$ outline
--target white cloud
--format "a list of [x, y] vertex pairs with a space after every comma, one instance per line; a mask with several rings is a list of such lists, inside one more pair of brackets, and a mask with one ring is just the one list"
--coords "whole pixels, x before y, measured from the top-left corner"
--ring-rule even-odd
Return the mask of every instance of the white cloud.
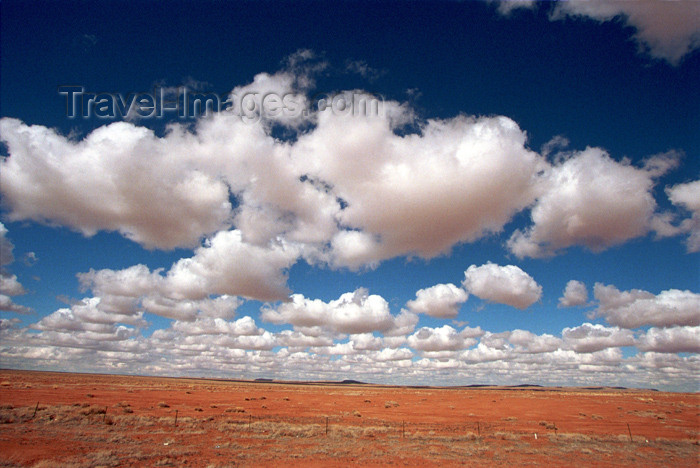
[[6, 311], [24, 314], [33, 312], [31, 308], [17, 304], [12, 300], [11, 296], [22, 295], [26, 293], [25, 289], [20, 283], [16, 275], [9, 272], [6, 267], [14, 262], [14, 245], [6, 236], [8, 231], [4, 224], [0, 222], [0, 311]]
[[562, 346], [562, 339], [549, 334], [537, 335], [526, 330], [517, 329], [508, 333], [508, 341], [515, 346], [515, 351], [523, 353], [545, 353], [555, 351]]
[[0, 122], [0, 133], [11, 155], [1, 163], [0, 184], [5, 202], [10, 209], [7, 217], [12, 220], [29, 220], [60, 224], [77, 230], [90, 237], [99, 230], [114, 230], [147, 247], [169, 248], [194, 245], [202, 235], [214, 232], [226, 226], [229, 220], [231, 208], [228, 198], [228, 190], [224, 182], [200, 170], [195, 161], [183, 161], [184, 155], [153, 135], [153, 131], [127, 123], [118, 122], [96, 129], [82, 141], [74, 142], [50, 129], [39, 126], [28, 126], [15, 119], [3, 118]]
[[6, 311], [23, 314], [27, 314], [32, 312], [31, 308], [13, 302], [12, 298], [4, 294], [0, 294], [0, 311]]
[[700, 47], [700, 3], [694, 0], [674, 0], [670, 1], [646, 0], [633, 1], [625, 0], [570, 0], [558, 3], [549, 17], [553, 20], [558, 20], [568, 16], [585, 16], [602, 22], [620, 18], [638, 31], [634, 36], [641, 50], [646, 51], [653, 57], [667, 60], [671, 64], [676, 65], [688, 54]]
[[513, 265], [500, 266], [489, 262], [481, 266], [472, 265], [466, 270], [463, 285], [466, 291], [482, 299], [492, 302], [510, 305], [520, 309], [525, 309], [541, 299], [542, 288], [533, 278], [518, 267]]
[[653, 327], [637, 338], [636, 347], [643, 351], [651, 351], [667, 353], [678, 353], [683, 352], [696, 353], [700, 353], [700, 327], [696, 326], [685, 326], [681, 327], [661, 328]]
[[583, 245], [594, 251], [600, 251], [609, 247], [646, 234], [649, 230], [656, 203], [652, 194], [654, 178], [673, 165], [675, 160], [671, 156], [663, 155], [649, 160], [643, 169], [636, 168], [627, 161], [617, 162], [600, 148], [587, 148], [548, 170], [543, 183], [543, 193], [538, 199], [531, 211], [532, 226], [523, 231], [516, 230], [507, 243], [509, 249], [518, 257], [540, 257], [550, 255], [573, 245]]
[[635, 342], [633, 333], [629, 330], [621, 329], [617, 327], [608, 327], [598, 324], [585, 323], [579, 326], [571, 328], [567, 327], [562, 332], [562, 336], [565, 346], [579, 353], [590, 353], [610, 348], [625, 346], [633, 346]]
[[559, 298], [559, 307], [564, 307], [581, 306], [586, 304], [588, 300], [588, 292], [584, 283], [576, 280], [570, 280], [566, 285], [563, 296]]
[[337, 299], [326, 303], [317, 299], [308, 299], [299, 294], [292, 294], [290, 302], [280, 304], [275, 308], [263, 308], [261, 316], [262, 320], [277, 324], [291, 324], [296, 328], [301, 327], [305, 328], [320, 327], [336, 333], [358, 334], [379, 331], [390, 334], [400, 327], [412, 328], [417, 320], [414, 314], [403, 312], [398, 316], [394, 316], [390, 313], [387, 301], [379, 295], [370, 295], [366, 289], [360, 288], [352, 292], [343, 294]]
[[679, 232], [688, 232], [687, 247], [689, 252], [696, 252], [700, 251], [700, 180], [678, 185], [665, 189], [669, 199], [674, 205], [680, 206], [691, 212], [691, 218], [684, 219], [680, 226]]
[[456, 351], [471, 347], [477, 343], [476, 337], [481, 336], [483, 333], [480, 328], [466, 328], [461, 332], [448, 325], [437, 328], [423, 327], [407, 338], [407, 345], [418, 351], [427, 352]]
[[215, 294], [236, 295], [265, 301], [285, 299], [289, 293], [286, 283], [286, 270], [296, 262], [299, 254], [298, 248], [283, 241], [272, 243], [264, 248], [244, 242], [241, 231], [220, 231], [202, 246], [196, 249], [193, 257], [180, 260], [173, 265], [167, 274], [168, 286], [186, 298], [199, 299]]
[[592, 313], [591, 317], [603, 317], [611, 324], [626, 328], [636, 328], [648, 325], [657, 327], [686, 326], [700, 326], [700, 295], [687, 290], [683, 291], [674, 289], [663, 291], [657, 295], [641, 290], [619, 291], [615, 286], [596, 283], [594, 287], [594, 298], [600, 302], [598, 308]]
[[187, 336], [198, 335], [218, 335], [241, 336], [262, 335], [264, 331], [256, 326], [255, 322], [250, 316], [246, 316], [234, 321], [227, 321], [221, 318], [215, 318], [203, 317], [191, 322], [177, 321], [173, 323], [171, 328], [175, 331]]
[[458, 315], [461, 304], [467, 301], [468, 297], [468, 293], [462, 289], [452, 284], [439, 284], [434, 286], [417, 291], [415, 300], [411, 300], [407, 302], [406, 307], [412, 312], [418, 314], [422, 313], [431, 316], [441, 318], [453, 318]]
[[4, 224], [0, 222], [0, 268], [4, 267], [14, 262], [14, 256], [13, 252], [14, 248], [14, 244], [6, 237], [8, 231]]
[[525, 148], [525, 135], [512, 120], [504, 117], [486, 118], [470, 118], [462, 116], [446, 120], [428, 120], [419, 133], [400, 136], [394, 133], [395, 122], [414, 122], [409, 109], [394, 102], [383, 102], [384, 116], [352, 117], [337, 115], [329, 110], [319, 113], [318, 126], [300, 137], [292, 149], [292, 156], [301, 173], [324, 183], [345, 205], [336, 215], [342, 227], [352, 233], [335, 237], [329, 263], [354, 267], [363, 262], [369, 263], [401, 255], [415, 255], [430, 258], [445, 252], [457, 243], [476, 240], [488, 233], [500, 231], [512, 216], [534, 200], [536, 174], [544, 163], [538, 155]]

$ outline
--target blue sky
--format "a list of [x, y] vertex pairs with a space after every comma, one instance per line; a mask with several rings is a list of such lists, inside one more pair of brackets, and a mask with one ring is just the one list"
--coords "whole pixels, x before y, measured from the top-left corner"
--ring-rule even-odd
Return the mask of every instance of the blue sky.
[[[97, 372], [293, 379], [355, 379], [380, 383], [461, 385], [470, 384], [617, 385], [695, 391], [700, 363], [700, 132], [700, 13], [696, 2], [606, 2], [575, 0], [563, 3], [545, 2], [269, 2], [2, 2], [0, 213], [0, 363], [2, 367]], [[181, 105], [195, 93], [216, 95], [219, 111], [182, 117], [172, 110], [157, 116], [146, 101], [162, 96]], [[68, 117], [66, 88], [96, 95], [103, 106], [83, 100], [82, 116]], [[143, 97], [142, 113], [117, 109]]]

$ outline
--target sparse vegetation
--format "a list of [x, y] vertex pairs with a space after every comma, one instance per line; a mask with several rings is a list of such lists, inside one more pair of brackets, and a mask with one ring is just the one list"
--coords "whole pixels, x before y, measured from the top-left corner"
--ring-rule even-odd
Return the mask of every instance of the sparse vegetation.
[[[527, 401], [528, 413], [520, 412], [524, 406], [504, 405], [508, 412], [475, 414], [451, 409], [457, 394], [416, 390], [402, 394], [395, 390], [371, 389], [366, 396], [354, 389], [322, 389], [298, 386], [299, 398], [288, 389], [264, 389], [270, 410], [256, 410], [257, 405], [235, 406], [252, 387], [229, 385], [230, 403], [221, 403], [222, 387], [208, 383], [213, 396], [202, 398], [204, 386], [187, 382], [196, 396], [183, 401], [185, 387], [156, 380], [130, 388], [139, 394], [128, 402], [105, 400], [110, 393], [97, 383], [98, 404], [81, 402], [88, 388], [76, 386], [72, 397], [63, 404], [46, 403], [54, 384], [45, 385], [32, 381], [42, 398], [12, 399], [13, 391], [25, 391], [21, 380], [14, 387], [0, 388], [0, 421], [4, 440], [60, 441], [47, 447], [44, 460], [27, 460], [19, 450], [0, 453], [0, 466], [77, 467], [112, 466], [244, 466], [297, 465], [311, 459], [331, 466], [357, 464], [366, 466], [393, 465], [433, 466], [465, 463], [519, 465], [524, 460], [561, 466], [573, 464], [606, 465], [612, 459], [618, 464], [641, 466], [667, 466], [671, 459], [675, 466], [694, 466], [697, 454], [699, 430], [691, 423], [698, 410], [697, 405], [680, 406], [648, 401], [629, 405], [621, 415], [616, 409], [619, 401], [601, 402], [599, 410], [587, 405], [561, 416], [545, 409], [538, 411]], [[474, 410], [492, 398], [525, 398], [520, 391], [515, 397], [504, 393], [469, 393]], [[626, 424], [615, 420], [616, 414], [631, 421], [631, 442]], [[661, 427], [670, 438], [652, 436]], [[175, 410], [162, 411], [172, 405], [180, 410], [175, 426]], [[291, 394], [294, 404], [279, 404], [288, 400]], [[358, 403], [366, 402], [361, 415]], [[33, 418], [37, 400], [42, 401]], [[546, 443], [546, 451], [536, 444]], [[673, 412], [684, 407], [682, 414]]]

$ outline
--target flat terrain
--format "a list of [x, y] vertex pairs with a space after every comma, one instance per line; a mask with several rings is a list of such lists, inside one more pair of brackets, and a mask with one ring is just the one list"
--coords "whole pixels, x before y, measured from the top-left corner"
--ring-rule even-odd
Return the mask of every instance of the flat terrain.
[[637, 390], [513, 387], [429, 388], [391, 387], [356, 384], [306, 384], [136, 377], [15, 371], [0, 371], [0, 466], [61, 467], [128, 466], [190, 466], [194, 467], [263, 466], [347, 466], [351, 464], [411, 466], [699, 466], [699, 395]]

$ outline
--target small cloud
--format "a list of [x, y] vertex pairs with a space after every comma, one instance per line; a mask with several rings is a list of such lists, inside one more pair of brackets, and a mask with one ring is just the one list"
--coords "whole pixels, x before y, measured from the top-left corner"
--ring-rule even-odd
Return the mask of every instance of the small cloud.
[[481, 266], [472, 265], [466, 270], [463, 285], [466, 291], [482, 299], [492, 302], [510, 305], [519, 309], [525, 309], [541, 299], [542, 287], [529, 275], [517, 266], [512, 265], [500, 266], [489, 262]]
[[35, 252], [27, 252], [23, 257], [22, 261], [26, 266], [30, 267], [34, 265], [38, 260], [37, 256], [36, 256]]
[[579, 281], [574, 280], [570, 280], [566, 285], [563, 296], [559, 298], [559, 302], [558, 307], [564, 307], [581, 306], [586, 304], [588, 300], [588, 293], [585, 284]]

